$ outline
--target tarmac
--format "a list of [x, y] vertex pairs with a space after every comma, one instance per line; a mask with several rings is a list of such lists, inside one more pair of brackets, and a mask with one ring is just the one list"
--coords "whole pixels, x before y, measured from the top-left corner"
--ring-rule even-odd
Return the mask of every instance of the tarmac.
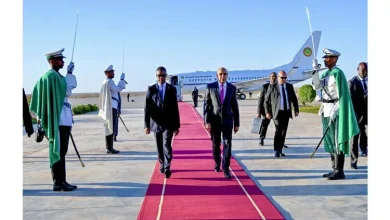
[[[122, 97], [122, 118], [130, 132], [127, 132], [120, 120], [118, 142], [114, 142], [114, 148], [121, 151], [118, 155], [106, 155], [104, 129], [102, 121], [95, 112], [74, 116], [73, 137], [85, 167], [82, 167], [71, 141], [66, 159], [67, 171], [66, 176], [69, 183], [77, 185], [78, 189], [72, 192], [53, 192], [51, 174], [49, 166], [47, 139], [37, 144], [32, 137], [23, 136], [23, 215], [25, 219], [136, 219], [146, 192], [157, 158], [154, 136], [145, 134], [143, 128], [143, 109], [145, 97], [131, 97], [135, 102], [127, 102], [126, 98]], [[259, 135], [250, 133], [253, 118], [256, 116], [257, 100], [254, 95], [251, 100], [239, 100], [241, 126], [239, 132], [233, 136], [232, 153], [242, 167], [287, 219], [367, 219], [367, 157], [359, 157], [358, 170], [350, 168], [350, 157], [345, 159], [345, 168], [346, 180], [329, 181], [321, 176], [331, 170], [330, 154], [324, 152], [322, 145], [311, 160], [309, 157], [322, 137], [322, 127], [319, 116], [315, 114], [303, 113], [289, 122], [286, 144], [288, 147], [283, 150], [287, 157], [274, 158], [273, 146], [274, 124], [270, 123], [265, 141], [265, 146], [259, 146]], [[70, 99], [72, 104], [95, 104], [97, 99]], [[202, 114], [202, 100], [199, 100], [198, 111]], [[191, 103], [190, 96], [185, 94], [184, 100]]]

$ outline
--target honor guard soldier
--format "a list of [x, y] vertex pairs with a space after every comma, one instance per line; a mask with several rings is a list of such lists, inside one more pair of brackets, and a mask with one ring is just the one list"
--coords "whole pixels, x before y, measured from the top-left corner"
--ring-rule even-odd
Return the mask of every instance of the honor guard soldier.
[[66, 78], [59, 73], [59, 70], [63, 68], [64, 64], [63, 58], [67, 58], [62, 54], [64, 49], [51, 53], [45, 54], [47, 60], [51, 67], [38, 81], [34, 87], [30, 106], [30, 110], [35, 113], [38, 122], [44, 130], [49, 143], [49, 154], [51, 171], [54, 184], [53, 187], [53, 191], [71, 191], [77, 188], [77, 187], [66, 182], [65, 155], [67, 154], [69, 139], [71, 133], [73, 118], [71, 106], [68, 101], [68, 97], [72, 96], [72, 90], [77, 87], [77, 83], [76, 78], [73, 74], [74, 66], [73, 61], [68, 65]]
[[[313, 77], [313, 84], [316, 89], [320, 89], [322, 98], [322, 104], [319, 113], [322, 119], [324, 138], [324, 145], [325, 151], [331, 154], [332, 167], [334, 170], [322, 176], [330, 180], [345, 179], [344, 168], [345, 155], [349, 155], [349, 140], [360, 132], [355, 115], [350, 95], [349, 86], [344, 73], [340, 68], [336, 67], [337, 60], [341, 54], [337, 51], [325, 48], [323, 51], [325, 53], [324, 57], [324, 63], [328, 70], [320, 76], [318, 76], [318, 70]], [[313, 66], [314, 68], [318, 68], [317, 62], [315, 59]]]
[[103, 82], [100, 93], [99, 100], [99, 115], [104, 121], [105, 130], [106, 144], [107, 154], [116, 154], [120, 151], [113, 149], [114, 135], [114, 125], [117, 124], [118, 116], [118, 107], [119, 99], [118, 94], [126, 87], [125, 76], [124, 72], [121, 75], [120, 80], [116, 86], [113, 80], [115, 75], [114, 70], [112, 64], [104, 70], [106, 78]]

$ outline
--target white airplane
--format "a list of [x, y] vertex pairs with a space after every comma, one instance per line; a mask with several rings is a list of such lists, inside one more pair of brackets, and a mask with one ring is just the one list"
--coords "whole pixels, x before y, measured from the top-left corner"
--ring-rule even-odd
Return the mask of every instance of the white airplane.
[[[245, 99], [246, 95], [242, 92], [260, 91], [263, 84], [269, 82], [269, 75], [272, 71], [277, 73], [281, 70], [284, 70], [288, 74], [287, 82], [294, 84], [304, 81], [312, 77], [313, 71], [313, 67], [312, 67], [314, 56], [318, 51], [318, 47], [322, 31], [314, 31], [312, 34], [313, 38], [310, 36], [299, 50], [290, 63], [266, 70], [228, 70], [228, 81], [237, 87], [237, 95], [238, 99]], [[203, 94], [207, 85], [208, 84], [217, 81], [216, 71], [196, 71], [196, 72], [173, 74], [168, 76], [169, 79], [174, 81], [177, 87], [181, 86], [181, 93], [193, 91], [194, 87], [198, 88], [199, 94]], [[313, 53], [313, 40], [315, 47], [315, 53]], [[320, 71], [327, 69], [321, 67]]]

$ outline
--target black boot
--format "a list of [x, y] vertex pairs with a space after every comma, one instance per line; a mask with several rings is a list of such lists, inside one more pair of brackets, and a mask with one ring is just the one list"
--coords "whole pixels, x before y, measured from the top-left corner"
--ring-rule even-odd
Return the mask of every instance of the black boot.
[[69, 184], [66, 180], [66, 169], [65, 162], [66, 164], [65, 158], [63, 159], [61, 159], [61, 163], [62, 175], [63, 184], [68, 187], [70, 187], [74, 189], [77, 189], [77, 187], [78, 186]]
[[262, 138], [261, 137], [259, 145], [264, 146], [264, 139]]
[[108, 136], [106, 136], [106, 146], [107, 150], [106, 153], [109, 154], [115, 154], [119, 153], [119, 151], [114, 149], [113, 146], [113, 134], [112, 134]]
[[335, 170], [332, 174], [327, 177], [328, 180], [336, 180], [345, 179], [345, 175], [343, 171], [344, 170]]
[[60, 161], [54, 164], [51, 170], [53, 182], [53, 191], [72, 191], [75, 189], [64, 184], [62, 169], [62, 164], [61, 166], [62, 161], [60, 159]]
[[72, 191], [75, 189], [66, 185], [62, 182], [59, 183], [57, 182], [53, 184], [53, 191]]

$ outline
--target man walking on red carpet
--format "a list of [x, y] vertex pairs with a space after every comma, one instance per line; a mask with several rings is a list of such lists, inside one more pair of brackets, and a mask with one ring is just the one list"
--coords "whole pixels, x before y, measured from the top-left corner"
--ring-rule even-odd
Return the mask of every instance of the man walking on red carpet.
[[223, 139], [223, 158], [222, 165], [225, 178], [231, 179], [231, 176], [229, 170], [231, 154], [232, 141], [232, 131], [234, 127], [234, 133], [238, 132], [239, 128], [239, 110], [236, 95], [236, 87], [233, 85], [227, 82], [228, 72], [226, 68], [222, 67], [217, 70], [217, 75], [218, 81], [208, 84], [206, 89], [205, 104], [205, 111], [206, 129], [211, 133], [213, 156], [215, 162], [215, 166], [214, 168], [216, 172], [220, 172], [221, 154], [220, 144], [221, 146], [221, 132]]
[[172, 146], [171, 146], [173, 135], [179, 135], [180, 119], [177, 99], [176, 96], [177, 92], [175, 87], [167, 83], [166, 80], [167, 73], [165, 68], [161, 66], [157, 68], [156, 73], [157, 83], [148, 87], [146, 98], [144, 111], [145, 111], [144, 119], [145, 133], [149, 135], [150, 131], [155, 132], [155, 137], [157, 146], [159, 162], [160, 162], [160, 173], [165, 173], [165, 178], [170, 178], [171, 175], [170, 166], [172, 158]]

